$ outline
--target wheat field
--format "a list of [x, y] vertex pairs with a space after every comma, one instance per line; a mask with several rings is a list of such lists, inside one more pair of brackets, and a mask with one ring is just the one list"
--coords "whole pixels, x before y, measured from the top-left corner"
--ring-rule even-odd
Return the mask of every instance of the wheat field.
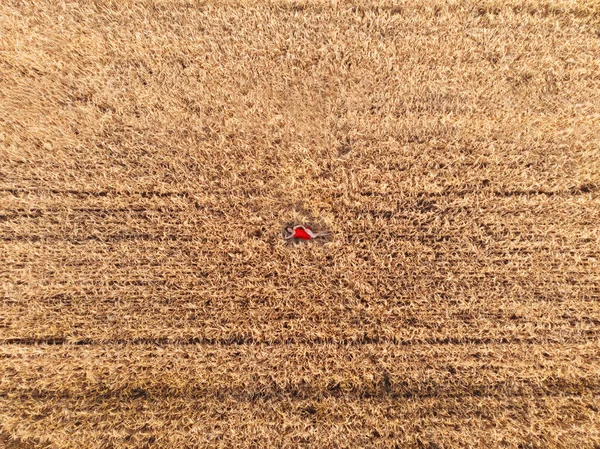
[[[453, 0], [385, 1], [1, 0], [0, 9], [0, 447], [10, 449], [51, 448], [519, 448], [599, 448], [600, 441], [600, 3], [595, 0]], [[288, 243], [283, 237], [285, 226], [298, 223], [330, 233], [318, 241]]]

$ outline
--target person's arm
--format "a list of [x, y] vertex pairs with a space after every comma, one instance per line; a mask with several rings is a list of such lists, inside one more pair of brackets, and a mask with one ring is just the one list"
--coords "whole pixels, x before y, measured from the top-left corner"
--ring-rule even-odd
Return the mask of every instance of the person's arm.
[[292, 227], [294, 228], [287, 228], [286, 231], [290, 233], [283, 238], [286, 240], [290, 240], [288, 239], [294, 238], [295, 234], [295, 231], [296, 227]]

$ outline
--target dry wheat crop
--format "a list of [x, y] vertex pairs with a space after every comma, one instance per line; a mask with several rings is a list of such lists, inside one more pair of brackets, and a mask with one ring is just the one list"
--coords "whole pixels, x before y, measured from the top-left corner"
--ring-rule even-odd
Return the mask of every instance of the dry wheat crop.
[[[600, 3], [595, 0], [245, 1], [141, 0], [1, 0], [0, 13], [0, 448], [198, 448], [202, 447], [599, 448], [600, 441]], [[330, 232], [325, 242], [285, 243], [282, 232], [288, 223], [306, 223]]]

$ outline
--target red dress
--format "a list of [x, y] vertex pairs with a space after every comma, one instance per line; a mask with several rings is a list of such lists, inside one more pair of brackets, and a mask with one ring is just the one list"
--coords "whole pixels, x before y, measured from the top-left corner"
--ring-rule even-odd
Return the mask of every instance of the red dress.
[[[298, 238], [304, 240], [310, 240], [311, 238], [311, 236], [301, 227], [297, 227], [299, 228], [294, 229], [294, 238]], [[309, 229], [311, 229], [307, 226], [306, 228]]]

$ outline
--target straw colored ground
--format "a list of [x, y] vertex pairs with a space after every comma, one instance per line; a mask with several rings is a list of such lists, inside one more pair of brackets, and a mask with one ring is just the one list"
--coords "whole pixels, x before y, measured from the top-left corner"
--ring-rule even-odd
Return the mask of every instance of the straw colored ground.
[[[202, 447], [599, 448], [600, 439], [600, 5], [597, 1], [433, 0], [394, 2], [258, 2], [2, 0], [0, 14], [0, 448], [198, 448]], [[288, 222], [308, 223], [332, 233], [326, 243], [286, 245], [281, 232]]]

